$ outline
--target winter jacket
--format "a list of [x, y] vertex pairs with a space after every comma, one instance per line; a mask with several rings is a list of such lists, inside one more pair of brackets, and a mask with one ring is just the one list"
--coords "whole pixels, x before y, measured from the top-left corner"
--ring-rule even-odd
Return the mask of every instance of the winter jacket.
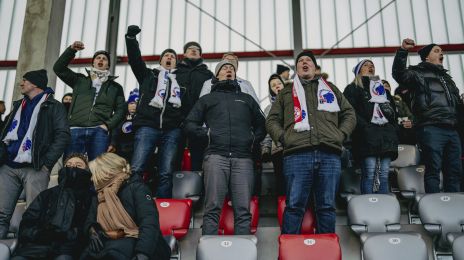
[[273, 104], [266, 120], [266, 130], [274, 141], [280, 141], [284, 147], [284, 156], [295, 152], [307, 150], [319, 149], [334, 153], [341, 154], [343, 141], [349, 136], [354, 129], [356, 124], [356, 118], [355, 111], [344, 96], [334, 84], [329, 84], [337, 99], [341, 111], [337, 112], [317, 111], [318, 101], [317, 95], [318, 83], [318, 77], [311, 80], [308, 84], [303, 83], [307, 105], [309, 123], [311, 127], [310, 131], [296, 132], [294, 129], [294, 105], [293, 100], [292, 87], [286, 87], [277, 95], [277, 99]]
[[398, 115], [398, 118], [408, 117], [409, 120], [413, 120], [413, 115], [408, 106], [402, 99], [401, 96], [397, 95], [393, 96], [393, 97]]
[[[41, 104], [35, 129], [32, 138], [32, 166], [35, 170], [39, 170], [45, 165], [50, 171], [71, 141], [70, 133], [65, 107], [55, 99], [51, 93], [45, 101]], [[2, 140], [6, 137], [7, 131], [11, 126], [13, 120], [22, 102], [22, 99], [13, 102], [13, 109], [9, 116], [1, 135]], [[4, 164], [8, 155], [7, 148], [3, 143], [0, 146], [0, 165]]]
[[92, 85], [92, 81], [88, 70], [88, 76], [75, 72], [68, 68], [69, 63], [74, 59], [76, 51], [69, 46], [54, 64], [53, 70], [60, 79], [73, 89], [72, 103], [68, 115], [69, 123], [71, 127], [93, 127], [104, 124], [111, 130], [115, 128], [123, 119], [127, 110], [127, 106], [125, 102], [123, 87], [113, 80], [117, 77], [109, 76], [107, 81], [103, 83], [96, 99], [95, 100], [96, 90]]
[[[204, 139], [209, 143], [205, 153], [218, 155], [235, 158], [252, 158], [253, 147], [261, 142], [266, 135], [264, 126], [265, 120], [261, 110], [256, 102], [250, 95], [240, 92], [240, 88], [237, 81], [226, 80], [215, 83], [212, 88], [212, 92], [200, 98], [191, 111], [185, 122], [185, 132], [192, 138]], [[201, 127], [205, 121], [207, 128]]]
[[388, 115], [384, 113], [389, 122], [384, 125], [379, 125], [371, 123], [375, 103], [369, 102], [372, 97], [370, 93], [370, 81], [369, 77], [362, 77], [363, 87], [358, 86], [354, 83], [349, 84], [345, 89], [343, 94], [356, 111], [357, 124], [355, 130], [352, 135], [352, 147], [355, 159], [359, 160], [371, 156], [390, 157], [393, 161], [398, 156], [398, 130], [396, 108], [393, 98], [387, 90], [386, 93], [389, 103], [384, 103], [384, 105], [389, 106], [392, 114]]
[[133, 115], [128, 114], [125, 119], [119, 124], [117, 128], [113, 131], [111, 141], [111, 145], [116, 148], [116, 153], [121, 156], [130, 161], [130, 157], [134, 150], [134, 142], [135, 132], [133, 128]]
[[192, 60], [185, 57], [182, 61], [177, 64], [177, 69], [174, 73], [176, 74], [176, 79], [178, 83], [181, 87], [185, 88], [186, 93], [184, 98], [182, 99], [184, 108], [187, 113], [188, 114], [199, 98], [204, 82], [213, 77], [213, 73], [208, 69], [207, 65], [203, 63], [203, 59]]
[[[260, 101], [257, 96], [253, 87], [249, 81], [237, 77], [237, 82], [239, 83], [241, 92], [244, 93], [251, 95], [258, 104], [260, 103]], [[201, 91], [200, 96], [201, 97], [211, 92], [212, 86], [212, 79], [205, 81], [205, 83], [204, 83]]]
[[[172, 104], [168, 102], [168, 98], [165, 98], [165, 105], [161, 108], [157, 108], [149, 105], [150, 101], [154, 98], [157, 89], [159, 69], [149, 69], [146, 65], [142, 58], [138, 42], [135, 37], [133, 38], [126, 36], [126, 43], [129, 63], [134, 74], [140, 86], [140, 98], [137, 107], [137, 111], [134, 120], [134, 129], [144, 126], [148, 126], [157, 129], [172, 129], [180, 126], [185, 117], [185, 110], [188, 104], [185, 100], [185, 86], [180, 85], [181, 87], [181, 92], [182, 106], [179, 108], [174, 108]], [[171, 81], [169, 78], [169, 84], [166, 90], [166, 93], [170, 93]], [[166, 97], [170, 97], [170, 95], [166, 95]]]
[[[89, 185], [88, 191], [79, 191], [80, 195], [75, 191], [69, 191], [63, 192], [61, 186], [56, 186], [42, 192], [38, 195], [27, 209], [23, 215], [19, 230], [19, 247], [14, 254], [26, 257], [46, 257], [52, 255], [58, 256], [62, 254], [71, 255], [77, 258], [81, 252], [87, 240], [82, 231], [88, 212], [92, 196]], [[70, 228], [63, 231], [55, 231], [52, 233], [43, 232], [48, 227], [50, 227], [50, 223], [56, 215], [63, 216], [63, 222], [70, 222]], [[72, 202], [73, 211], [68, 211], [62, 207], [63, 202], [73, 199], [65, 196], [71, 196], [77, 199]], [[53, 208], [57, 206], [58, 198], [61, 202], [55, 212]]]
[[[152, 198], [151, 193], [146, 185], [144, 184], [139, 176], [135, 175], [126, 181], [121, 187], [117, 194], [124, 208], [135, 223], [139, 229], [139, 234], [133, 250], [133, 256], [139, 253], [146, 255], [149, 259], [166, 260], [170, 258], [170, 249], [163, 237], [160, 228], [158, 211]], [[84, 228], [85, 232], [88, 232], [89, 228], [97, 223], [97, 209], [98, 205], [97, 198], [94, 197], [91, 204], [89, 213]], [[105, 247], [103, 251], [113, 250], [112, 246], [117, 246], [118, 242], [113, 244], [111, 240], [106, 242]], [[121, 250], [121, 247], [114, 250]]]
[[395, 56], [392, 73], [393, 77], [398, 83], [403, 85], [414, 93], [414, 97], [412, 106], [416, 121], [416, 125], [422, 126], [429, 125], [438, 125], [455, 127], [458, 122], [458, 108], [462, 105], [459, 96], [459, 91], [451, 77], [442, 66], [433, 64], [428, 62], [422, 62], [415, 66], [406, 67], [408, 52], [407, 50], [399, 49]]

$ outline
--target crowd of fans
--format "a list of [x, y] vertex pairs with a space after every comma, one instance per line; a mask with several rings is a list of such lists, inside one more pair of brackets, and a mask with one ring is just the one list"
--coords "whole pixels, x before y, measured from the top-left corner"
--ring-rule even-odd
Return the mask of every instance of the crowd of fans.
[[[317, 233], [335, 233], [335, 200], [341, 173], [341, 153], [349, 150], [362, 172], [361, 193], [389, 193], [389, 163], [398, 157], [398, 143], [418, 144], [425, 164], [425, 188], [427, 193], [440, 192], [440, 170], [444, 175], [444, 192], [460, 192], [462, 179], [460, 129], [462, 117], [462, 104], [457, 86], [443, 67], [443, 52], [439, 45], [430, 44], [418, 51], [422, 61], [417, 65], [406, 67], [408, 51], [416, 45], [412, 39], [405, 39], [395, 56], [392, 73], [399, 86], [393, 96], [389, 83], [378, 76], [371, 60], [362, 60], [353, 68], [354, 80], [341, 92], [321, 70], [312, 51], [303, 51], [295, 58], [295, 75], [290, 78], [290, 68], [280, 64], [268, 80], [270, 105], [262, 111], [253, 87], [249, 81], [237, 77], [238, 56], [227, 52], [212, 72], [203, 62], [201, 45], [195, 42], [185, 43], [182, 60], [178, 60], [176, 51], [168, 48], [161, 53], [157, 68], [149, 68], [143, 60], [136, 36], [142, 31], [137, 25], [128, 26], [125, 37], [129, 63], [139, 85], [125, 100], [123, 88], [109, 70], [111, 57], [107, 51], [97, 51], [86, 74], [76, 73], [68, 67], [77, 52], [86, 48], [82, 42], [76, 41], [63, 52], [53, 67], [57, 76], [74, 90], [64, 96], [61, 103], [54, 99], [52, 89], [47, 86], [47, 70], [30, 71], [24, 74], [20, 87], [23, 98], [14, 102], [12, 111], [1, 124], [3, 132], [0, 154], [0, 239], [6, 236], [15, 205], [24, 188], [27, 206], [19, 230], [19, 244], [13, 259], [169, 259], [170, 251], [160, 232], [157, 210], [152, 199], [152, 192], [144, 182], [145, 173], [154, 167], [149, 163], [155, 161], [158, 179], [153, 195], [158, 198], [170, 198], [172, 194], [172, 173], [177, 170], [185, 147], [191, 152], [191, 170], [204, 172], [205, 201], [202, 234], [217, 235], [220, 213], [226, 195], [230, 195], [234, 212], [235, 235], [250, 234], [250, 200], [259, 185], [258, 162], [273, 162], [278, 194], [286, 196], [282, 233], [298, 235], [306, 208], [313, 193]], [[59, 172], [59, 186], [47, 189], [51, 168], [64, 157], [64, 166]], [[5, 111], [4, 103], [0, 103], [0, 115]]]

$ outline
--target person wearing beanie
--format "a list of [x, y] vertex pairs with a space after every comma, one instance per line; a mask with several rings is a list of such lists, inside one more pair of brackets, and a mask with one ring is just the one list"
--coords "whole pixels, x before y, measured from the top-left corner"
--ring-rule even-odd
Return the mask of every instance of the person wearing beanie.
[[278, 64], [277, 67], [276, 74], [280, 76], [284, 82], [290, 80], [290, 68], [284, 65]]
[[[259, 100], [251, 83], [247, 80], [241, 78], [237, 76], [237, 82], [239, 83], [241, 91], [244, 93], [251, 95], [255, 100], [255, 101], [259, 103]], [[235, 54], [231, 53], [225, 53], [223, 56], [221, 61], [227, 60], [230, 62], [234, 63], [234, 67], [238, 70], [238, 58]], [[200, 93], [200, 97], [210, 93], [211, 91], [212, 83], [212, 79], [211, 79], [204, 82], [202, 89]]]
[[66, 93], [62, 98], [61, 102], [65, 107], [67, 112], [69, 112], [69, 108], [71, 107], [72, 99], [72, 93]]
[[1, 138], [3, 144], [0, 148], [0, 239], [4, 239], [8, 232], [11, 218], [14, 211], [16, 202], [24, 189], [26, 196], [26, 205], [29, 206], [39, 193], [47, 188], [51, 169], [58, 160], [70, 142], [70, 132], [65, 107], [53, 97], [54, 91], [47, 86], [48, 81], [46, 69], [26, 72], [19, 86], [24, 98], [13, 102], [13, 107], [4, 128]]
[[64, 162], [65, 167], [60, 170], [58, 174], [58, 185], [42, 191], [26, 210], [23, 215], [19, 226], [18, 239], [18, 245], [13, 254], [12, 260], [31, 259], [78, 259], [87, 242], [83, 231], [94, 193], [92, 189], [91, 174], [89, 170], [86, 156], [82, 154], [71, 154]]
[[[213, 78], [213, 73], [208, 69], [207, 65], [203, 63], [203, 59], [201, 58], [202, 52], [201, 46], [195, 42], [189, 42], [184, 45], [184, 57], [177, 65], [177, 69], [175, 72], [177, 81], [179, 84], [186, 92], [184, 96], [185, 104], [184, 110], [187, 115], [198, 100], [204, 84], [208, 80]], [[208, 143], [193, 139], [188, 139], [187, 142], [191, 157], [191, 170], [196, 171], [201, 171], [204, 152]], [[184, 147], [179, 147], [180, 151], [184, 151]]]
[[343, 142], [354, 130], [356, 123], [355, 111], [344, 96], [335, 85], [324, 80], [315, 74], [317, 63], [312, 51], [303, 51], [297, 55], [295, 62], [296, 66], [296, 74], [291, 87], [286, 87], [281, 90], [271, 108], [266, 120], [266, 129], [274, 142], [280, 142], [283, 147], [283, 166], [286, 183], [286, 206], [284, 213], [282, 227], [282, 234], [300, 234], [304, 213], [312, 193], [315, 195], [316, 233], [334, 233], [336, 216], [335, 209], [335, 199], [341, 171], [341, 156]]
[[160, 58], [160, 66], [153, 69], [148, 68], [142, 58], [138, 42], [136, 37], [142, 30], [136, 25], [130, 25], [127, 29], [126, 37], [126, 42], [129, 64], [140, 86], [140, 99], [138, 102], [135, 117], [133, 118], [134, 144], [135, 149], [132, 155], [131, 162], [131, 169], [134, 174], [142, 175], [147, 170], [149, 160], [152, 156], [156, 148], [158, 148], [158, 159], [157, 163], [158, 167], [159, 180], [156, 193], [156, 197], [163, 198], [172, 198], [172, 174], [174, 170], [176, 159], [182, 136], [181, 125], [185, 117], [185, 111], [188, 104], [186, 101], [185, 88], [178, 81], [176, 73], [177, 55], [173, 49], [167, 49], [162, 52]]
[[398, 154], [397, 116], [395, 103], [389, 91], [387, 91], [379, 77], [375, 73], [375, 67], [373, 62], [368, 59], [363, 59], [352, 69], [355, 77], [352, 83], [347, 86], [344, 91], [344, 95], [356, 111], [357, 121], [356, 128], [352, 135], [352, 152], [356, 163], [361, 166], [361, 194], [371, 194], [373, 193], [386, 194], [390, 192], [389, 185], [389, 175], [390, 163], [397, 158]]
[[[191, 140], [199, 140], [207, 144], [203, 165], [203, 170], [205, 181], [205, 213], [203, 217], [203, 235], [218, 235], [219, 217], [226, 195], [230, 192], [234, 214], [234, 235], [249, 235], [251, 221], [250, 202], [253, 191], [254, 174], [253, 159], [254, 146], [259, 146], [266, 133], [264, 129], [264, 116], [257, 102], [249, 95], [242, 92], [236, 78], [236, 63], [226, 59], [217, 63], [211, 93], [200, 98], [196, 103], [185, 120], [184, 131]], [[206, 123], [206, 128], [202, 126]]]
[[97, 51], [93, 56], [90, 69], [86, 69], [87, 74], [76, 73], [69, 68], [69, 64], [74, 58], [77, 52], [83, 50], [85, 47], [81, 41], [76, 41], [64, 51], [55, 63], [53, 69], [56, 74], [62, 81], [73, 89], [72, 98], [72, 102], [68, 114], [68, 118], [71, 129], [72, 141], [71, 145], [66, 148], [65, 157], [72, 153], [78, 153], [87, 154], [89, 160], [94, 160], [98, 155], [107, 151], [109, 147], [111, 133], [123, 119], [127, 108], [125, 102], [124, 92], [122, 86], [115, 81], [115, 76], [110, 75], [110, 54], [105, 51]]
[[134, 152], [134, 140], [135, 132], [133, 128], [133, 122], [137, 109], [137, 105], [140, 97], [138, 88], [136, 88], [131, 91], [127, 100], [127, 113], [125, 118], [112, 133], [110, 145], [108, 151], [113, 152], [117, 154], [125, 159], [130, 162], [131, 159]]
[[[281, 142], [274, 142], [268, 133], [265, 138], [261, 144], [261, 157], [263, 162], [272, 161], [274, 168], [275, 180], [276, 186], [276, 190], [279, 197], [285, 195], [285, 189], [283, 171], [283, 148]], [[277, 74], [272, 74], [269, 79], [268, 82], [269, 97], [270, 103], [264, 110], [265, 117], [267, 117], [272, 106], [276, 99], [278, 94], [284, 89], [285, 85], [283, 79]]]
[[424, 184], [426, 193], [433, 193], [440, 192], [440, 171], [444, 176], [443, 188], [445, 192], [462, 192], [460, 185], [463, 178], [461, 155], [461, 143], [458, 132], [459, 122], [463, 115], [463, 105], [459, 95], [459, 91], [454, 81], [443, 66], [444, 55], [441, 47], [435, 44], [430, 44], [417, 51], [422, 61], [418, 64], [406, 67], [409, 50], [415, 47], [414, 40], [407, 38], [402, 41], [401, 47], [396, 53], [392, 69], [392, 76], [412, 98], [412, 112], [414, 116], [414, 124], [417, 130], [417, 140], [421, 150], [421, 159], [425, 164]]

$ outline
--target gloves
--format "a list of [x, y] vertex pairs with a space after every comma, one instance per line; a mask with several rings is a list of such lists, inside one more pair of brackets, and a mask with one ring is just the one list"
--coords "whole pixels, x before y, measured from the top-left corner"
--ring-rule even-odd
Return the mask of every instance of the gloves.
[[139, 254], [135, 254], [137, 255], [133, 257], [132, 260], [149, 260], [149, 257], [144, 254], [138, 253]]
[[136, 25], [129, 25], [127, 31], [126, 36], [130, 37], [134, 37], [139, 33], [141, 32], [141, 29]]
[[89, 247], [91, 251], [97, 253], [103, 249], [104, 247], [104, 243], [108, 238], [107, 236], [99, 224], [94, 224], [96, 225], [92, 225], [89, 229]]

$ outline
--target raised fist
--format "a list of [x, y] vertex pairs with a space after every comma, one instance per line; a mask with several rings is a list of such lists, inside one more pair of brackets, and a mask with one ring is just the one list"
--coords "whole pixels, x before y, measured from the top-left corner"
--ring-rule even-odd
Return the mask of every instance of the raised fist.
[[139, 32], [140, 34], [141, 28], [140, 30], [139, 26], [135, 25], [129, 25], [127, 31], [126, 36], [133, 37], [135, 37]]
[[77, 51], [81, 51], [81, 50], [85, 49], [84, 44], [83, 42], [79, 41], [75, 41], [71, 46], [71, 48]]
[[402, 45], [401, 47], [406, 50], [412, 49], [415, 45], [415, 44], [414, 40], [410, 39], [411, 38], [407, 38], [402, 41]]

